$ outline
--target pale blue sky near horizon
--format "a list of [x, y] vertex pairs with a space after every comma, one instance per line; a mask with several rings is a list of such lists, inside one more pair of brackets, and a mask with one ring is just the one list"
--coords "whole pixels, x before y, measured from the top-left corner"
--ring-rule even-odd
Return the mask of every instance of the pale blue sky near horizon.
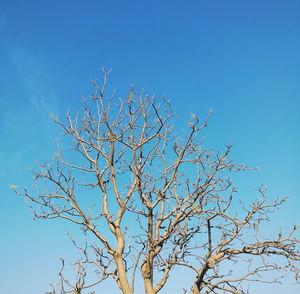
[[[50, 113], [62, 115], [69, 110], [74, 112], [81, 109], [81, 98], [90, 94], [92, 89], [91, 80], [97, 78], [101, 81], [101, 67], [112, 68], [108, 88], [117, 90], [118, 95], [125, 96], [132, 82], [150, 94], [165, 95], [172, 101], [177, 127], [184, 129], [192, 112], [201, 118], [205, 117], [210, 108], [214, 111], [205, 134], [206, 144], [218, 150], [231, 143], [235, 143], [232, 157], [238, 161], [260, 167], [260, 171], [244, 173], [236, 184], [249, 193], [262, 184], [267, 184], [270, 197], [289, 196], [290, 200], [269, 225], [269, 232], [278, 227], [300, 223], [300, 194], [299, 190], [300, 140], [300, 6], [299, 0], [207, 1], [159, 1], [155, 0], [111, 1], [96, 0], [84, 1], [20, 1], [12, 0], [0, 3], [0, 133], [1, 137], [0, 154], [0, 215], [1, 253], [0, 275], [3, 294], [38, 294], [49, 290], [48, 283], [57, 281], [56, 274], [59, 269], [59, 256], [72, 257], [74, 253], [65, 232], [70, 226], [54, 221], [34, 221], [31, 213], [26, 204], [8, 189], [8, 185], [30, 186], [32, 179], [27, 169], [34, 166], [35, 160], [51, 160], [56, 149], [54, 142], [61, 132], [50, 120]], [[273, 286], [257, 284], [254, 293], [297, 293], [300, 289], [288, 280], [284, 284]]]

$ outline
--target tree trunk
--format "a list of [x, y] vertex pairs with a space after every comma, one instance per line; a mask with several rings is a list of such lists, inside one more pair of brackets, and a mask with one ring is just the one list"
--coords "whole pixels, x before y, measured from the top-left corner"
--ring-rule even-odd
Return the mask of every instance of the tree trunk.
[[121, 256], [115, 256], [115, 261], [118, 273], [118, 279], [119, 285], [121, 289], [123, 294], [133, 294], [132, 290], [129, 284], [127, 279], [126, 272], [125, 268], [124, 263]]
[[119, 285], [123, 293], [124, 294], [133, 294], [133, 292], [131, 288], [127, 278], [125, 265], [123, 260], [122, 255], [124, 248], [124, 239], [120, 229], [118, 227], [115, 232], [116, 239], [117, 243], [117, 249], [115, 255], [114, 253], [114, 258], [117, 269], [117, 273]]
[[200, 291], [198, 287], [197, 283], [194, 283], [193, 288], [191, 294], [200, 294]]
[[145, 293], [148, 294], [155, 294], [155, 292], [153, 286], [153, 277], [152, 268], [152, 264], [149, 260], [145, 260], [141, 267], [141, 270], [144, 281]]

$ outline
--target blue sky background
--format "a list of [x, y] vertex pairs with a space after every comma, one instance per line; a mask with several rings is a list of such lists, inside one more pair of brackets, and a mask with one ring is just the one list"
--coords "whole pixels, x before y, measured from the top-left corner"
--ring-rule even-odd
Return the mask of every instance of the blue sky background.
[[[8, 189], [8, 185], [31, 186], [31, 176], [26, 169], [34, 166], [35, 160], [51, 160], [56, 149], [52, 143], [61, 133], [49, 120], [50, 113], [64, 114], [67, 110], [75, 111], [81, 109], [81, 97], [91, 94], [91, 79], [101, 77], [101, 66], [114, 69], [108, 83], [121, 96], [127, 95], [130, 84], [134, 83], [137, 88], [145, 88], [147, 93], [164, 94], [171, 99], [178, 118], [177, 127], [185, 126], [191, 112], [196, 113], [200, 118], [205, 116], [210, 108], [214, 110], [209, 127], [205, 134], [208, 145], [220, 150], [225, 144], [235, 143], [233, 157], [238, 161], [261, 167], [259, 171], [246, 173], [236, 184], [252, 191], [263, 183], [268, 186], [270, 197], [290, 195], [290, 201], [277, 215], [268, 230], [291, 223], [299, 223], [300, 194], [299, 190], [300, 138], [300, 6], [299, 0], [201, 1], [145, 1], [100, 1], [19, 1], [1, 1], [0, 8], [0, 181], [1, 291], [7, 294], [25, 293], [38, 294], [49, 289], [47, 283], [56, 281], [56, 273], [59, 268], [59, 255], [71, 259], [75, 253], [64, 232], [71, 227], [56, 221], [33, 221], [31, 213], [22, 200], [18, 198]], [[266, 289], [258, 284], [256, 293], [297, 293], [300, 289], [287, 281], [284, 285]]]

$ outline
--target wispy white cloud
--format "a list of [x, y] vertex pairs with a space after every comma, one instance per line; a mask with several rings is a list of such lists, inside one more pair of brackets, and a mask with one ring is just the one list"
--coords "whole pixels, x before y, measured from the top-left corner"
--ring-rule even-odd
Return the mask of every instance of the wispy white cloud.
[[55, 79], [51, 73], [49, 69], [49, 65], [45, 58], [39, 54], [35, 54], [24, 51], [18, 50], [14, 50], [11, 54], [11, 60], [15, 68], [18, 78], [22, 85], [25, 93], [24, 97], [36, 111], [38, 115], [39, 114], [43, 117], [46, 113], [48, 117], [51, 112], [54, 112], [57, 107], [59, 99], [59, 91]]
[[[21, 169], [22, 170], [41, 156], [43, 149], [48, 148], [49, 143], [53, 140], [55, 135], [53, 125], [49, 119], [50, 113], [57, 113], [61, 104], [60, 97], [59, 81], [53, 74], [53, 68], [50, 62], [43, 55], [34, 53], [20, 48], [11, 50], [5, 49], [6, 58], [10, 63], [10, 68], [6, 79], [7, 83], [0, 89], [0, 131], [2, 139], [5, 144], [0, 145], [0, 160], [6, 167], [4, 172], [0, 172], [0, 179], [16, 173]], [[2, 70], [1, 75], [6, 73]]]

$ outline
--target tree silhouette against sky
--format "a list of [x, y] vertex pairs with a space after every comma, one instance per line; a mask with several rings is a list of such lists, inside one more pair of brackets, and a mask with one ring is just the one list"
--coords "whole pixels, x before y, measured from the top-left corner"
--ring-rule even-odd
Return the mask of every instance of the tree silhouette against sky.
[[[36, 218], [49, 219], [59, 218], [74, 223], [80, 227], [83, 238], [69, 236], [74, 245], [80, 252], [80, 259], [75, 262], [75, 276], [67, 278], [64, 273], [65, 260], [61, 259], [62, 267], [59, 272], [60, 282], [58, 287], [52, 285], [51, 293], [84, 293], [108, 278], [115, 282], [123, 294], [142, 293], [153, 294], [159, 292], [167, 283], [175, 268], [186, 269], [193, 281], [188, 288], [178, 280], [178, 293], [230, 293], [239, 294], [252, 293], [252, 286], [255, 282], [272, 283], [280, 282], [284, 275], [293, 274], [298, 281], [299, 240], [293, 235], [297, 228], [291, 224], [290, 231], [281, 231], [265, 234], [262, 228], [272, 215], [287, 199], [266, 200], [266, 188], [260, 187], [252, 197], [237, 194], [238, 190], [231, 179], [233, 174], [250, 169], [247, 165], [236, 163], [231, 159], [231, 145], [226, 146], [223, 152], [208, 148], [202, 135], [202, 130], [206, 128], [210, 114], [203, 120], [192, 114], [184, 132], [174, 128], [174, 117], [170, 102], [164, 97], [150, 96], [131, 87], [128, 96], [123, 99], [105, 91], [109, 72], [104, 71], [103, 87], [94, 82], [94, 92], [90, 99], [83, 101], [83, 111], [73, 116], [68, 113], [64, 119], [53, 117], [54, 122], [60, 126], [67, 138], [71, 139], [73, 152], [63, 152], [59, 146], [55, 161], [48, 163], [38, 163], [39, 168], [32, 170], [36, 190], [16, 191], [25, 198]], [[136, 280], [143, 281], [144, 289], [135, 289]]]

